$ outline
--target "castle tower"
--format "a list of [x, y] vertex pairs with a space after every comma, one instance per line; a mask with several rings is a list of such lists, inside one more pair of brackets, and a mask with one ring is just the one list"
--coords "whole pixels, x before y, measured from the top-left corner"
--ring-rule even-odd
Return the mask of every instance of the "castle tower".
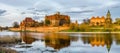
[[60, 15], [60, 12], [55, 13], [58, 15]]
[[106, 18], [111, 18], [111, 15], [109, 9], [106, 15]]
[[112, 23], [111, 15], [109, 9], [106, 15], [105, 24], [106, 22], [106, 27], [109, 27]]

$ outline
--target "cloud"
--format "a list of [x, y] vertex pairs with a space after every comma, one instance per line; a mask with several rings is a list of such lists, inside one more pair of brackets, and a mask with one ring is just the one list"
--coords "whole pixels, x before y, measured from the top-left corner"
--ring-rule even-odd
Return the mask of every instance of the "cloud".
[[27, 0], [0, 0], [0, 3], [5, 3], [7, 5], [13, 6], [19, 8], [23, 8], [30, 7], [38, 0], [31, 0], [33, 1]]
[[51, 10], [49, 9], [42, 9], [32, 8], [28, 8], [26, 11], [21, 13], [22, 14], [30, 13], [33, 14], [39, 15], [44, 14], [45, 15], [47, 11]]
[[0, 16], [1, 16], [7, 11], [5, 10], [0, 9]]
[[120, 5], [115, 5], [117, 6], [113, 6], [112, 8], [120, 8]]
[[87, 13], [95, 12], [92, 10], [87, 10], [83, 11], [75, 11], [65, 12], [68, 13], [80, 13], [78, 14]]
[[[12, 22], [16, 21], [20, 22], [22, 19], [22, 17], [20, 13], [22, 11], [17, 10], [17, 8], [6, 4], [0, 3], [0, 26], [11, 26]], [[4, 10], [3, 11], [3, 9], [4, 9]]]
[[57, 2], [50, 0], [39, 0], [41, 1], [37, 1], [34, 5], [35, 8], [40, 10], [41, 12], [41, 10], [44, 11], [50, 12], [57, 11], [62, 11], [64, 7], [64, 6], [60, 4]]

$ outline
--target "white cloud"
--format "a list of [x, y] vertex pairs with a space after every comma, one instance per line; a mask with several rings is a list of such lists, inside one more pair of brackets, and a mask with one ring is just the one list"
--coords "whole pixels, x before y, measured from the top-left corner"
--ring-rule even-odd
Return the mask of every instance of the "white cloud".
[[47, 0], [39, 0], [41, 1], [37, 1], [34, 5], [35, 8], [42, 9], [50, 9], [54, 11], [59, 11], [64, 8], [62, 5], [57, 2], [50, 0], [51, 1]]

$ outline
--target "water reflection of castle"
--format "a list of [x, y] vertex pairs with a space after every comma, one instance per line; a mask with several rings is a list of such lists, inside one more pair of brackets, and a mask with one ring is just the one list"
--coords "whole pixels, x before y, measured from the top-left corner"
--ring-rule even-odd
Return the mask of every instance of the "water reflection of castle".
[[[61, 34], [52, 33], [48, 34], [44, 34], [46, 35], [41, 38], [44, 39], [44, 40], [46, 47], [51, 47], [55, 49], [56, 50], [60, 50], [62, 48], [68, 47], [69, 46], [71, 41], [78, 41], [75, 39], [78, 39], [78, 37], [70, 36], [67, 34]], [[36, 37], [35, 39], [34, 36], [33, 37], [30, 33], [26, 33], [22, 32], [24, 33], [19, 33], [21, 34], [21, 38], [24, 43], [25, 41], [25, 44], [31, 44], [36, 41]]]
[[111, 34], [91, 34], [91, 36], [83, 36], [82, 39], [85, 45], [86, 44], [91, 44], [92, 47], [98, 46], [96, 47], [102, 46], [103, 48], [105, 45], [109, 53], [112, 43], [113, 43], [113, 38], [112, 40]]
[[70, 45], [70, 36], [68, 36], [65, 34], [59, 35], [61, 34], [49, 34], [44, 37], [45, 38], [45, 42], [46, 46], [53, 47], [53, 48], [58, 50], [62, 48], [67, 47]]
[[20, 32], [20, 36], [22, 41], [22, 43], [28, 44], [32, 44], [35, 40], [35, 38], [33, 38], [31, 34], [24, 32]]
[[[98, 46], [106, 47], [108, 51], [109, 52], [111, 48], [112, 42], [113, 44], [113, 38], [114, 40], [116, 44], [116, 45], [120, 45], [120, 34], [112, 34], [108, 33], [110, 34], [81, 34], [84, 36], [81, 36], [81, 38], [84, 44], [91, 44], [92, 47], [96, 47], [94, 46], [100, 47]], [[47, 47], [51, 47], [55, 49], [55, 50], [59, 50], [66, 47], [69, 47], [71, 42], [74, 41], [78, 41], [78, 37], [76, 36], [68, 36], [71, 34], [61, 34], [51, 33], [47, 33], [49, 34], [44, 34], [46, 35], [42, 36], [42, 40], [43, 39], [46, 46]], [[27, 44], [31, 44], [37, 40], [39, 40], [39, 36], [38, 39], [33, 36], [35, 35], [31, 35], [33, 34], [22, 32], [24, 33], [20, 33], [21, 35], [21, 37], [22, 41], [26, 43]]]

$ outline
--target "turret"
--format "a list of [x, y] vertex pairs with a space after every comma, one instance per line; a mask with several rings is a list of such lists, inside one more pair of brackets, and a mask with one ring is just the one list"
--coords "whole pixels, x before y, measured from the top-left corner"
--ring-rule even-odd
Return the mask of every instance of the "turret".
[[60, 15], [60, 12], [55, 13], [58, 15]]

